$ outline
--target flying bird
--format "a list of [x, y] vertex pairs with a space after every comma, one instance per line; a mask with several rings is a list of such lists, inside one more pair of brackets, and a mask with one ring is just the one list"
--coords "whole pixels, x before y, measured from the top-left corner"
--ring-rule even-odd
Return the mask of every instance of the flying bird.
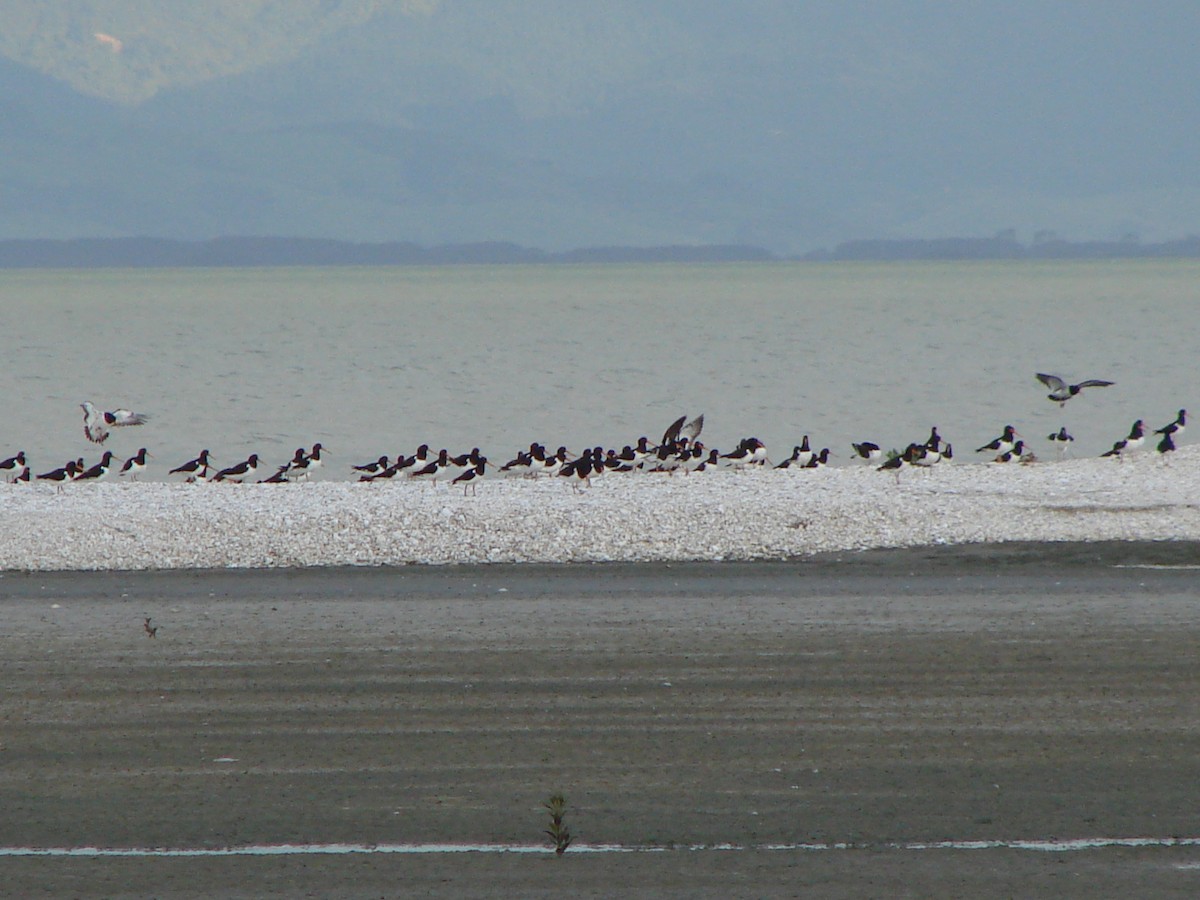
[[670, 425], [664, 434], [661, 444], [669, 445], [681, 439], [685, 439], [689, 441], [695, 441], [699, 436], [704, 426], [704, 415], [702, 414], [688, 422], [687, 415], [681, 417]]
[[126, 409], [119, 409], [112, 411], [98, 411], [90, 401], [85, 401], [80, 405], [84, 412], [84, 431], [88, 440], [97, 443], [103, 443], [109, 436], [110, 428], [142, 425], [148, 420], [149, 416]]
[[1069, 384], [1060, 377], [1056, 375], [1037, 373], [1035, 377], [1051, 390], [1047, 399], [1057, 402], [1062, 406], [1070, 399], [1080, 393], [1084, 387], [1097, 387], [1110, 386], [1115, 383], [1107, 380], [1090, 379], [1074, 384]]

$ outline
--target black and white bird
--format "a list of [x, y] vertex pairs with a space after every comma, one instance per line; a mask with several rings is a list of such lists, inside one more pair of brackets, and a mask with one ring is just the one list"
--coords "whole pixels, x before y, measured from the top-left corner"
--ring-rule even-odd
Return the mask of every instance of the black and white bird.
[[1186, 427], [1186, 409], [1180, 409], [1175, 420], [1159, 429], [1156, 429], [1154, 433], [1171, 437], [1173, 441], [1181, 436]]
[[690, 447], [681, 452], [683, 457], [680, 467], [686, 475], [706, 468], [706, 461], [709, 456], [709, 452], [703, 442], [697, 441]]
[[148, 415], [134, 412], [127, 409], [119, 409], [112, 411], [100, 411], [89, 401], [85, 401], [80, 405], [84, 412], [84, 431], [88, 440], [97, 443], [102, 443], [108, 438], [111, 428], [142, 425], [149, 419]]
[[1163, 454], [1175, 451], [1176, 447], [1171, 432], [1166, 432], [1156, 447], [1158, 453]]
[[882, 458], [883, 452], [880, 446], [874, 442], [864, 441], [865, 442], [851, 444], [857, 459], [862, 460], [868, 463], [872, 463]]
[[447, 456], [447, 476], [456, 481], [457, 475], [462, 474], [467, 470], [475, 467], [482, 462], [486, 464], [487, 460], [477, 446], [468, 453], [455, 456]]
[[204, 448], [197, 457], [168, 472], [172, 475], [177, 474], [184, 475], [188, 481], [202, 481], [207, 480], [210, 467], [210, 452]]
[[1070, 399], [1078, 394], [1086, 387], [1095, 387], [1112, 386], [1114, 382], [1096, 379], [1088, 379], [1075, 384], [1069, 384], [1059, 376], [1050, 374], [1037, 373], [1035, 377], [1051, 390], [1047, 399], [1057, 402], [1062, 406]]
[[1126, 456], [1137, 450], [1141, 450], [1141, 445], [1146, 443], [1146, 423], [1140, 419], [1134, 422], [1133, 427], [1129, 429], [1129, 434], [1125, 438], [1112, 445], [1112, 449], [1104, 452], [1099, 456], [1115, 456], [1119, 458]]
[[79, 471], [76, 461], [72, 460], [67, 463], [62, 467], [36, 476], [37, 480], [44, 480], [56, 482], [61, 490], [64, 483], [72, 480]]
[[403, 471], [399, 466], [404, 463], [405, 459], [404, 455], [400, 453], [395, 464], [387, 465], [383, 468], [370, 474], [359, 474], [358, 482], [364, 482], [381, 481], [393, 479]]
[[585, 449], [579, 457], [565, 462], [558, 471], [557, 476], [575, 479], [571, 482], [573, 490], [580, 492], [580, 482], [584, 482], [590, 488], [592, 476], [602, 474], [604, 470], [603, 455], [601, 448]]
[[1143, 420], [1139, 419], [1133, 425], [1129, 433], [1125, 439], [1115, 442], [1111, 449], [1100, 455], [1104, 457], [1113, 457], [1122, 458], [1139, 450], [1145, 444], [1145, 432]]
[[819, 452], [814, 454], [804, 468], [811, 469], [821, 468], [827, 466], [831, 452], [827, 446]]
[[663, 436], [661, 445], [668, 445], [680, 441], [693, 441], [697, 439], [702, 431], [704, 423], [704, 415], [702, 414], [688, 421], [686, 415], [679, 418], [668, 427]]
[[285, 473], [289, 480], [296, 480], [302, 478], [307, 481], [310, 477], [322, 464], [322, 453], [327, 452], [319, 442], [313, 445], [311, 452], [305, 454], [302, 447], [298, 449], [293, 459], [288, 465]]
[[907, 465], [915, 465], [927, 448], [923, 444], [910, 443], [903, 452], [890, 456], [883, 464], [878, 467], [878, 471], [890, 471], [895, 475], [898, 483], [901, 469]]
[[534, 477], [544, 476], [549, 477], [557, 477], [569, 462], [573, 461], [565, 446], [560, 446], [553, 455], [547, 456], [543, 453], [539, 457], [535, 457], [532, 463], [530, 474]]
[[379, 474], [390, 468], [389, 457], [384, 454], [375, 461], [361, 465], [353, 465], [352, 469], [360, 474], [360, 476], [367, 477]]
[[816, 455], [811, 449], [808, 435], [804, 435], [802, 439], [802, 444], [794, 447], [793, 452], [791, 456], [776, 466], [774, 468], [783, 469], [795, 468], [799, 469], [808, 467]]
[[214, 482], [229, 481], [237, 483], [243, 483], [254, 478], [259, 468], [259, 456], [253, 452], [246, 460], [233, 466], [221, 470], [212, 478]]
[[1003, 453], [997, 455], [994, 461], [998, 463], [1018, 463], [1031, 461], [1031, 456], [1026, 450], [1025, 445], [1023, 440], [1017, 440], [1010, 449]]
[[113, 457], [112, 451], [105, 451], [100, 462], [76, 474], [73, 480], [78, 481], [100, 481], [107, 477], [110, 470]]
[[713, 448], [708, 451], [707, 455], [695, 466], [694, 471], [699, 472], [714, 471], [720, 468], [719, 452], [717, 448]]
[[936, 449], [928, 443], [922, 446], [919, 452], [912, 461], [916, 465], [928, 467], [953, 458], [953, 449], [951, 444], [940, 440], [940, 445]]
[[1011, 424], [1005, 426], [1001, 436], [980, 447], [975, 451], [976, 453], [987, 452], [997, 455], [1005, 454], [1012, 449], [1019, 435]]
[[754, 437], [743, 438], [736, 449], [719, 457], [725, 465], [739, 470], [751, 465], [760, 465], [766, 462], [766, 448], [762, 441]]
[[148, 451], [144, 447], [139, 449], [138, 453], [126, 460], [119, 473], [119, 477], [127, 477], [132, 481], [136, 481], [141, 472], [145, 470], [147, 463]]
[[454, 484], [463, 484], [464, 490], [464, 496], [466, 496], [468, 488], [474, 496], [476, 489], [476, 482], [482, 479], [485, 473], [486, 459], [481, 457], [479, 462], [468, 468], [452, 480]]
[[14, 456], [0, 462], [0, 475], [10, 482], [26, 468], [26, 460], [25, 453], [22, 449]]
[[395, 475], [411, 476], [415, 472], [425, 467], [431, 460], [431, 452], [428, 444], [422, 443], [412, 456], [399, 455], [394, 465]]
[[1064, 425], [1058, 432], [1049, 434], [1046, 439], [1059, 448], [1060, 456], [1065, 456], [1074, 440], [1073, 436], [1069, 434]]
[[435, 482], [448, 476], [451, 466], [448, 451], [444, 448], [439, 451], [437, 457], [418, 467], [414, 465], [410, 471], [409, 478]]

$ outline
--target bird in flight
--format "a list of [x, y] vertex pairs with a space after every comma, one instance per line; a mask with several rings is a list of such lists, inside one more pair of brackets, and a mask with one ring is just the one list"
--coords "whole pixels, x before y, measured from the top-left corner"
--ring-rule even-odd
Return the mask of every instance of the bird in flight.
[[1051, 390], [1047, 399], [1057, 402], [1062, 406], [1070, 399], [1080, 393], [1083, 388], [1090, 387], [1100, 387], [1114, 385], [1112, 381], [1093, 379], [1085, 380], [1076, 384], [1069, 384], [1057, 375], [1037, 373], [1036, 378]]
[[103, 443], [108, 437], [110, 433], [110, 428], [131, 426], [144, 424], [150, 416], [125, 409], [119, 409], [112, 411], [98, 411], [90, 401], [86, 401], [80, 404], [84, 412], [84, 431], [87, 439], [95, 443]]
[[686, 415], [681, 417], [670, 425], [663, 436], [662, 445], [669, 445], [681, 439], [693, 442], [699, 437], [704, 425], [704, 415], [702, 414], [689, 421]]

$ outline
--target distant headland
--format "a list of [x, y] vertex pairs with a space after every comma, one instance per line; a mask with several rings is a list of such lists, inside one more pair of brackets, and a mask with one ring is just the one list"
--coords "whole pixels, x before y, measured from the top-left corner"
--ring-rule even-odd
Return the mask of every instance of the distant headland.
[[356, 266], [498, 264], [709, 263], [725, 262], [1116, 259], [1200, 258], [1200, 237], [1194, 236], [1158, 243], [1143, 243], [1134, 236], [1112, 241], [1068, 241], [1050, 233], [1039, 233], [1031, 243], [1021, 243], [1010, 229], [985, 238], [961, 237], [930, 239], [872, 239], [843, 242], [831, 250], [819, 250], [797, 256], [781, 256], [758, 246], [734, 244], [594, 247], [552, 252], [501, 241], [425, 246], [409, 242], [351, 242], [328, 239], [277, 237], [222, 237], [198, 242], [144, 237], [59, 239], [0, 239], [0, 269], [37, 268], [134, 268], [295, 266]]

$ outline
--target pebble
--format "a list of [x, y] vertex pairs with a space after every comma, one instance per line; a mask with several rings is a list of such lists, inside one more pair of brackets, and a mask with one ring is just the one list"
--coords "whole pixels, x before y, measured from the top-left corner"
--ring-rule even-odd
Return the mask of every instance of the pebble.
[[1169, 460], [1149, 451], [1129, 460], [1090, 459], [1011, 466], [961, 462], [903, 471], [899, 479], [868, 467], [834, 467], [796, 474], [772, 471], [702, 473], [688, 476], [608, 475], [580, 493], [562, 480], [487, 479], [472, 497], [447, 487], [398, 482], [365, 487], [354, 482], [317, 482], [297, 486], [127, 483], [72, 484], [61, 494], [53, 486], [0, 484], [0, 570], [182, 569], [523, 562], [540, 563], [779, 559], [837, 550], [1004, 541], [1200, 540], [1200, 447], [1181, 447]]

